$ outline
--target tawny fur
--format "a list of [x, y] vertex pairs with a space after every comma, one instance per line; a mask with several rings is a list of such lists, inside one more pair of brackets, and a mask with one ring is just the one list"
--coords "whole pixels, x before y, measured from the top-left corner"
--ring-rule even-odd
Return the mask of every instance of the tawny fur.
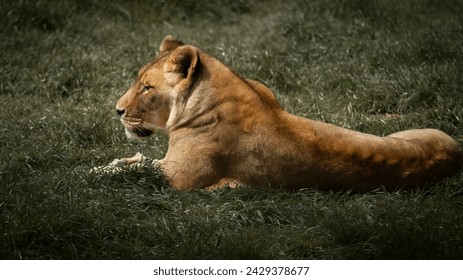
[[[259, 82], [242, 78], [220, 61], [191, 45], [186, 45], [167, 35], [161, 45], [159, 54], [155, 60], [142, 67], [135, 83], [120, 99], [116, 106], [128, 135], [132, 137], [147, 136], [160, 128], [167, 132], [169, 139], [169, 147], [164, 159], [156, 161], [173, 188], [183, 190], [202, 188], [214, 189], [226, 185], [235, 186], [241, 184], [260, 186], [265, 185], [281, 186], [291, 189], [313, 187], [323, 190], [342, 190], [365, 191], [383, 187], [390, 190], [421, 187], [455, 174], [461, 170], [463, 159], [462, 153], [456, 142], [444, 132], [433, 129], [407, 130], [384, 137], [375, 136], [296, 116], [284, 111], [269, 88]], [[133, 163], [137, 158], [125, 162]]]

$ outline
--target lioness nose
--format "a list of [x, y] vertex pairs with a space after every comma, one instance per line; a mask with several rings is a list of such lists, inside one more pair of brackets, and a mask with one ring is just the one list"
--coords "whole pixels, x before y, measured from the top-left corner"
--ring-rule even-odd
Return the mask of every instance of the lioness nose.
[[123, 109], [116, 109], [116, 111], [120, 117], [121, 116], [124, 114], [125, 110]]

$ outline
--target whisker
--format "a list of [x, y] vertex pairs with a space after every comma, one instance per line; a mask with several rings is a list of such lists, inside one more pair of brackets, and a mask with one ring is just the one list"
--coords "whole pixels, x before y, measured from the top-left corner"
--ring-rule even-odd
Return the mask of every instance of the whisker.
[[162, 128], [158, 126], [151, 123], [146, 122], [141, 119], [129, 118], [122, 118], [121, 120], [126, 129], [130, 130], [135, 134], [140, 137], [144, 137], [149, 136], [157, 130]]
[[141, 125], [142, 126], [149, 128], [160, 129], [164, 129], [156, 125], [143, 121]]

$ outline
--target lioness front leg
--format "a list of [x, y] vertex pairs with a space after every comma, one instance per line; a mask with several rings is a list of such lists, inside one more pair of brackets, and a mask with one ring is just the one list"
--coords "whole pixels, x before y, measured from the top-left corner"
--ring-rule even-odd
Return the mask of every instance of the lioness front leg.
[[124, 170], [124, 167], [132, 167], [137, 168], [142, 166], [149, 161], [149, 164], [153, 166], [158, 166], [158, 160], [154, 160], [150, 161], [144, 156], [139, 152], [137, 152], [133, 157], [127, 158], [118, 159], [114, 159], [109, 165], [105, 166], [96, 167], [92, 169], [92, 172], [97, 173], [109, 173], [114, 174]]
[[120, 167], [138, 163], [142, 163], [144, 159], [147, 159], [139, 152], [137, 152], [134, 156], [130, 158], [114, 159], [109, 165], [109, 166]]

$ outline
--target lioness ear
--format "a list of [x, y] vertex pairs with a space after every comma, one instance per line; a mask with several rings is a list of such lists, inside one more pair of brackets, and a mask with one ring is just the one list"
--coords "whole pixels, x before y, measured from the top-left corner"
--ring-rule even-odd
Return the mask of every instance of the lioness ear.
[[197, 49], [191, 46], [183, 46], [175, 49], [169, 56], [163, 67], [164, 72], [164, 76], [166, 80], [171, 86], [175, 86], [178, 91], [183, 91], [189, 88], [193, 83], [194, 79], [194, 75], [197, 69], [200, 64], [199, 55]]
[[176, 39], [171, 35], [168, 35], [164, 37], [160, 46], [160, 51], [161, 53], [167, 51], [175, 49], [178, 47], [183, 45], [183, 42], [180, 41]]

